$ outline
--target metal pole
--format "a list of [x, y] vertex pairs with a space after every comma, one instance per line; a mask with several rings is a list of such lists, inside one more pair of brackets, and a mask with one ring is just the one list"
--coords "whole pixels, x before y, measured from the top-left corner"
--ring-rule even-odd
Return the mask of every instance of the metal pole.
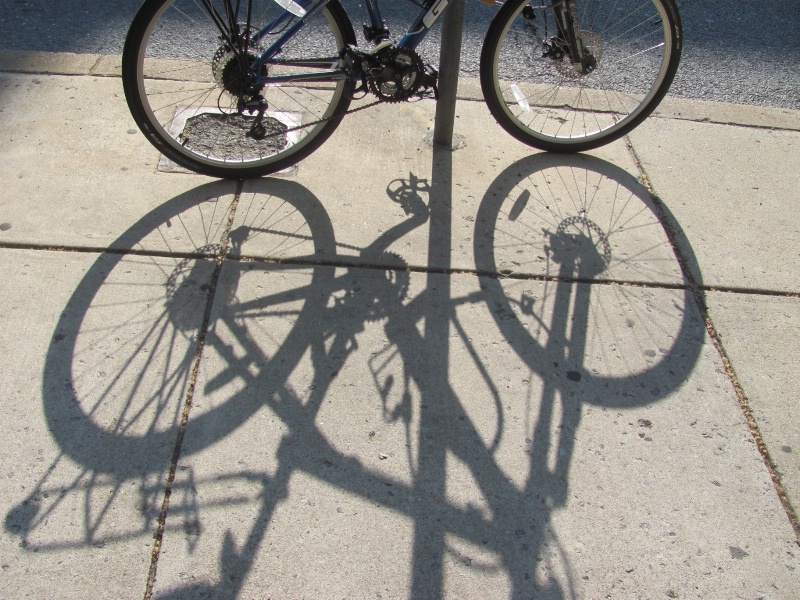
[[445, 12], [441, 39], [438, 89], [439, 97], [436, 108], [433, 143], [437, 145], [452, 147], [456, 100], [460, 61], [464, 15], [464, 0], [452, 0], [448, 5]]

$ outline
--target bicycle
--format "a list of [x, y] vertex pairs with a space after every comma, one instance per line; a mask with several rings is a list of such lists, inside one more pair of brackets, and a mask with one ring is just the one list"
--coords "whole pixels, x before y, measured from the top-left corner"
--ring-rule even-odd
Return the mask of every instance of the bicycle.
[[[349, 112], [351, 101], [371, 93], [379, 103], [438, 97], [436, 69], [424, 63], [415, 50], [447, 7], [448, 0], [409, 0], [422, 9], [404, 36], [395, 44], [375, 0], [365, 2], [369, 21], [362, 29], [370, 50], [361, 50], [349, 16], [338, 0], [145, 0], [130, 27], [123, 51], [122, 79], [131, 114], [146, 137], [161, 153], [183, 167], [214, 177], [243, 178], [273, 173], [302, 160], [323, 144]], [[493, 18], [483, 44], [480, 60], [480, 80], [484, 98], [493, 117], [513, 138], [545, 151], [576, 152], [595, 148], [624, 136], [649, 116], [665, 95], [678, 68], [682, 38], [680, 18], [674, 0], [506, 0]]]

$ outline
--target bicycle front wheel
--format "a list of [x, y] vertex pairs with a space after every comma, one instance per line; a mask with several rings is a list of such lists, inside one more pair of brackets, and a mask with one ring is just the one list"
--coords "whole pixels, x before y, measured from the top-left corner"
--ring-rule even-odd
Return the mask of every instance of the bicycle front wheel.
[[[338, 126], [351, 101], [353, 84], [337, 70], [337, 57], [345, 46], [356, 42], [352, 26], [342, 6], [334, 0], [284, 45], [276, 60], [265, 65], [257, 75], [264, 76], [322, 73], [315, 81], [288, 80], [261, 88], [260, 95], [267, 102], [260, 132], [252, 126], [257, 116], [258, 91], [252, 89], [251, 63], [291, 25], [279, 16], [289, 14], [273, 0], [254, 0], [245, 3], [226, 0], [146, 0], [131, 25], [123, 52], [123, 86], [132, 115], [146, 137], [162, 154], [183, 167], [214, 177], [243, 178], [272, 173], [296, 163], [319, 147]], [[300, 65], [298, 60], [321, 59], [316, 66]]]
[[570, 57], [569, 46], [556, 23], [552, 0], [508, 0], [496, 16], [488, 30], [481, 57], [481, 85], [488, 107], [499, 124], [511, 135], [524, 143], [546, 151], [575, 152], [595, 148], [622, 137], [644, 120], [664, 97], [678, 68], [681, 46], [681, 27], [679, 15], [673, 0], [574, 0], [575, 26], [591, 60], [591, 66], [574, 64]]

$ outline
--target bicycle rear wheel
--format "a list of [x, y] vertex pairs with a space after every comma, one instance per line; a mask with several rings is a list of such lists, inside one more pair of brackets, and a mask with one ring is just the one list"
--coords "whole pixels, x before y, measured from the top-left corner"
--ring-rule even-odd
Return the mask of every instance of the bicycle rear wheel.
[[681, 27], [679, 15], [673, 0], [575, 0], [575, 14], [581, 38], [597, 64], [590, 70], [573, 65], [554, 18], [553, 0], [509, 0], [503, 5], [488, 30], [481, 57], [480, 75], [485, 100], [494, 117], [505, 130], [520, 141], [543, 150], [561, 152], [583, 151], [606, 144], [627, 134], [647, 117], [664, 97], [678, 68], [681, 46]]
[[[271, 173], [296, 163], [319, 147], [338, 126], [351, 101], [353, 82], [334, 76], [336, 59], [343, 47], [356, 41], [350, 20], [337, 0], [332, 1], [322, 13], [307, 23], [283, 48], [278, 61], [264, 65], [268, 75], [326, 71], [324, 67], [310, 68], [287, 64], [293, 59], [329, 58], [331, 80], [310, 82], [294, 81], [262, 88], [261, 95], [267, 102], [262, 134], [252, 135], [256, 111], [241, 110], [242, 102], [255, 95], [245, 90], [251, 62], [286, 29], [285, 23], [273, 28], [257, 42], [251, 41], [255, 33], [268, 26], [285, 10], [272, 0], [252, 0], [252, 9], [248, 20], [247, 8], [250, 3], [225, 0], [146, 0], [131, 25], [123, 52], [123, 86], [132, 115], [147, 139], [167, 157], [181, 166], [213, 177], [244, 178]], [[234, 50], [230, 38], [247, 45], [247, 51]], [[221, 19], [213, 21], [207, 8], [212, 5]]]

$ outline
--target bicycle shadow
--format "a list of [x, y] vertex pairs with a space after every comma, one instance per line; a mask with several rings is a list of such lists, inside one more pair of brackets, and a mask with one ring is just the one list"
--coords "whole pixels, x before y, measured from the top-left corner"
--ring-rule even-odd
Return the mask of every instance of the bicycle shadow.
[[[387, 186], [388, 197], [402, 206], [406, 218], [360, 250], [359, 265], [340, 259], [331, 221], [320, 201], [301, 185], [284, 179], [247, 182], [232, 201], [223, 183], [204, 186], [167, 202], [128, 231], [92, 266], [65, 309], [48, 356], [43, 382], [45, 415], [61, 453], [23, 502], [6, 516], [5, 526], [31, 551], [54, 552], [155, 538], [147, 593], [161, 598], [238, 597], [287, 564], [266, 548], [270, 539], [283, 548], [297, 531], [287, 524], [287, 511], [301, 513], [311, 498], [307, 478], [335, 492], [339, 507], [351, 518], [357, 504], [366, 515], [398, 516], [409, 523], [409, 597], [444, 597], [447, 573], [504, 579], [508, 597], [578, 598], [579, 583], [551, 518], [568, 500], [576, 436], [587, 407], [630, 408], [661, 401], [687, 379], [698, 358], [705, 330], [679, 273], [668, 304], [674, 307], [668, 332], [626, 325], [637, 310], [622, 315], [622, 323], [597, 318], [609, 299], [635, 304], [612, 275], [650, 272], [646, 263], [660, 261], [666, 250], [619, 239], [658, 225], [657, 210], [643, 186], [621, 169], [597, 159], [536, 156], [511, 165], [488, 189], [477, 212], [474, 242], [477, 276], [410, 268], [390, 248], [419, 226], [430, 225], [428, 254], [440, 265], [452, 264], [452, 153], [435, 149], [430, 183], [415, 177]], [[619, 370], [602, 350], [604, 333], [623, 345], [617, 324], [659, 349]], [[364, 515], [345, 524], [319, 520], [318, 552], [333, 553], [337, 536], [381, 529]], [[481, 346], [480, 335], [499, 336], [529, 373], [526, 385], [501, 386], [511, 359], [502, 348]], [[46, 531], [49, 517], [74, 505], [80, 496], [84, 516], [72, 538]], [[194, 252], [147, 251], [143, 240], [176, 237], [175, 229], [194, 231]], [[115, 288], [129, 286], [147, 273], [153, 282], [139, 296], [126, 290], [126, 305], [110, 312]], [[105, 354], [113, 371], [98, 377], [92, 357]], [[453, 497], [453, 486], [467, 481], [466, 499]], [[110, 330], [121, 339], [110, 349], [101, 345]], [[389, 454], [377, 453], [373, 440], [382, 435]], [[120, 514], [137, 516], [122, 528], [117, 524]], [[132, 484], [138, 488], [133, 502], [122, 493]], [[454, 457], [467, 473], [454, 476]], [[520, 256], [543, 257], [526, 266]], [[551, 184], [563, 192], [545, 194]]]

